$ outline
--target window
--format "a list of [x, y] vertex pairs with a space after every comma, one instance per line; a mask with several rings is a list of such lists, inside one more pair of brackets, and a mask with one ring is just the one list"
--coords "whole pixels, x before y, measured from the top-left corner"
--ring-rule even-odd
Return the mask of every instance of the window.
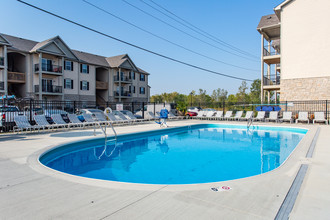
[[64, 79], [64, 88], [67, 89], [73, 89], [73, 80], [71, 79]]
[[145, 94], [145, 87], [140, 87], [140, 94]]
[[71, 61], [66, 61], [68, 60], [64, 61], [64, 69], [66, 70], [73, 71], [73, 62]]
[[140, 81], [145, 81], [145, 75], [144, 74], [140, 74]]
[[52, 60], [43, 58], [42, 61], [42, 71], [53, 72], [53, 67], [52, 62], [53, 64]]
[[129, 71], [129, 79], [134, 79], [135, 81], [135, 72], [131, 71], [130, 73]]
[[88, 75], [89, 71], [89, 65], [85, 64], [80, 64], [80, 72], [83, 73], [87, 73]]
[[136, 91], [135, 86], [133, 86], [133, 92], [135, 95]]
[[88, 91], [89, 89], [89, 82], [85, 81], [80, 81], [80, 90], [83, 90]]

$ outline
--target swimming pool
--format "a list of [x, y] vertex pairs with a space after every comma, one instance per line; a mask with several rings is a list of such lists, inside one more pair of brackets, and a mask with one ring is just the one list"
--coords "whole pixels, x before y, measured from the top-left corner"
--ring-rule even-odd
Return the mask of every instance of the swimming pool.
[[247, 130], [246, 126], [237, 125], [203, 124], [162, 130], [158, 131], [138, 133], [118, 136], [117, 142], [109, 141], [105, 147], [103, 138], [68, 144], [58, 147], [43, 154], [39, 159], [41, 163], [53, 169], [63, 172], [84, 177], [106, 180], [136, 183], [159, 184], [185, 184], [215, 182], [242, 178], [260, 174], [270, 171], [280, 166], [288, 157], [306, 133], [308, 129], [258, 126], [251, 130]]

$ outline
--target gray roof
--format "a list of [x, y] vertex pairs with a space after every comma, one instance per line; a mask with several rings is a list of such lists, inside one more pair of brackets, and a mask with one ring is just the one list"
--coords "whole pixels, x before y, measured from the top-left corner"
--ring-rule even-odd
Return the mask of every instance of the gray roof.
[[8, 35], [4, 34], [2, 34], [11, 44], [12, 46], [9, 48], [12, 50], [16, 50], [24, 52], [30, 52], [30, 51], [38, 42], [21, 38]]
[[262, 17], [258, 25], [257, 29], [258, 29], [271, 26], [275, 25], [280, 23], [278, 18], [276, 14], [270, 14], [272, 15], [268, 15], [262, 16]]
[[149, 73], [140, 68], [137, 68], [139, 72], [140, 73], [148, 75], [151, 75]]
[[81, 62], [90, 63], [88, 64], [93, 64], [106, 67], [109, 67], [109, 65], [107, 61], [106, 62], [106, 57], [93, 54], [85, 52], [74, 50], [72, 50], [73, 52], [78, 58]]
[[[98, 65], [99, 66], [115, 68], [118, 67], [126, 61], [130, 59], [128, 55], [129, 54], [125, 54], [111, 57], [106, 57], [93, 54], [85, 52], [74, 50], [71, 51], [76, 55], [80, 62], [84, 62], [90, 64]], [[56, 37], [51, 38], [41, 42], [34, 41], [21, 38], [9, 35], [3, 34], [2, 35], [11, 43], [10, 50], [15, 50], [28, 53], [35, 52], [40, 48], [45, 45], [51, 41]], [[148, 73], [140, 69], [139, 70], [140, 72], [144, 74], [148, 74]]]

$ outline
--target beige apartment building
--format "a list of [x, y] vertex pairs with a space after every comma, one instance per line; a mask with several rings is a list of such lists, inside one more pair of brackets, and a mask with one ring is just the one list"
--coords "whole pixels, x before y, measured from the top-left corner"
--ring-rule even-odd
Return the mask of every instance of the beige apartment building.
[[330, 59], [330, 27], [329, 23], [330, 19], [330, 0], [287, 0], [274, 8], [275, 14], [266, 15], [262, 17], [257, 29], [261, 35], [261, 97], [263, 101], [267, 96], [269, 101], [271, 92], [279, 95], [281, 101], [314, 100], [330, 100], [330, 69], [327, 65]]
[[150, 95], [150, 88], [148, 84], [148, 80], [149, 74], [136, 66], [127, 54], [111, 57], [106, 57], [70, 49], [66, 43], [58, 36], [41, 42], [38, 42], [4, 34], [0, 34], [0, 94], [5, 95], [14, 95], [19, 98], [30, 98], [38, 100], [79, 101], [95, 101], [100, 104], [106, 102], [145, 102], [149, 101]]

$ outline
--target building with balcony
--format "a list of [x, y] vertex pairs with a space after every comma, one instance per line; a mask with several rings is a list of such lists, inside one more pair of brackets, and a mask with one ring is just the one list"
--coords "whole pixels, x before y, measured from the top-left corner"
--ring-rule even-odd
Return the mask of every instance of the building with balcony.
[[127, 54], [113, 57], [106, 57], [80, 51], [70, 49], [66, 43], [58, 36], [41, 42], [38, 42], [4, 34], [0, 34], [0, 94], [14, 95], [20, 98], [29, 98], [41, 100], [56, 100], [95, 101], [101, 104], [107, 102], [147, 102], [149, 99], [149, 93], [148, 78], [149, 74], [136, 66]]
[[257, 28], [258, 31], [261, 35], [261, 100], [269, 100], [273, 92], [275, 99], [279, 96], [281, 101], [312, 100], [325, 100], [330, 99], [330, 69], [326, 66], [329, 59], [330, 41], [329, 37], [330, 31], [330, 27], [328, 23], [330, 16], [327, 9], [330, 9], [330, 1], [326, 0], [313, 1], [305, 0], [287, 0], [274, 8], [275, 14], [266, 15], [262, 17]]

